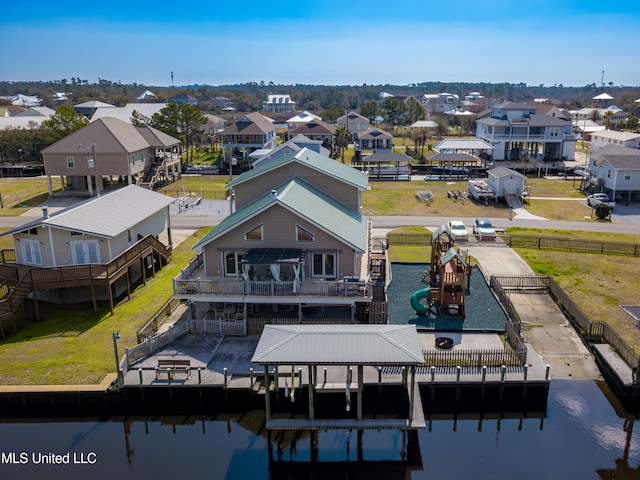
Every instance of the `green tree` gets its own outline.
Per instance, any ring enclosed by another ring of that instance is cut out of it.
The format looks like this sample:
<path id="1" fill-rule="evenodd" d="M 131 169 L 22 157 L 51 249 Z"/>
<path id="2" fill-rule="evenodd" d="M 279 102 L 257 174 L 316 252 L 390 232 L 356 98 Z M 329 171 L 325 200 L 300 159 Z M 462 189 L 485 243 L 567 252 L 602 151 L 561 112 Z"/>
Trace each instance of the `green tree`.
<path id="1" fill-rule="evenodd" d="M 335 138 L 335 144 L 339 147 L 342 160 L 342 163 L 345 163 L 344 151 L 346 147 L 347 148 L 349 140 L 351 137 L 351 132 L 347 128 L 347 127 L 343 125 L 337 126 L 334 136 Z"/>
<path id="2" fill-rule="evenodd" d="M 412 124 L 417 121 L 426 119 L 426 113 L 424 108 L 419 101 L 412 96 L 407 100 L 406 105 L 406 119 L 407 123 Z"/>
<path id="3" fill-rule="evenodd" d="M 380 115 L 380 110 L 377 104 L 373 100 L 369 100 L 361 107 L 360 114 L 368 119 L 370 123 L 374 123 L 376 117 Z"/>
<path id="4" fill-rule="evenodd" d="M 436 117 L 435 121 L 437 125 L 436 128 L 436 134 L 438 137 L 440 139 L 449 133 L 449 124 L 444 118 Z"/>
<path id="5" fill-rule="evenodd" d="M 407 107 L 404 102 L 394 97 L 387 97 L 384 102 L 383 107 L 384 108 L 386 121 L 395 126 L 397 132 L 397 127 L 403 122 L 405 115 L 407 111 Z"/>
<path id="6" fill-rule="evenodd" d="M 71 106 L 63 105 L 57 109 L 55 113 L 47 120 L 43 122 L 42 126 L 48 144 L 53 143 L 70 134 L 82 128 L 88 124 L 89 120 L 82 115 L 77 113 Z"/>
<path id="7" fill-rule="evenodd" d="M 333 104 L 329 104 L 323 111 L 321 115 L 324 121 L 334 122 L 338 118 L 344 114 L 344 110 L 341 108 Z"/>
<path id="8" fill-rule="evenodd" d="M 639 121 L 638 117 L 632 115 L 627 118 L 626 125 L 627 129 L 631 130 L 632 132 L 636 132 L 638 128 L 639 122 Z"/>
<path id="9" fill-rule="evenodd" d="M 202 112 L 192 105 L 186 104 L 178 104 L 172 102 L 158 112 L 153 115 L 151 119 L 151 126 L 167 134 L 180 139 L 191 156 L 191 162 L 193 159 L 193 153 L 192 148 L 195 138 L 202 133 L 206 120 Z"/>
<path id="10" fill-rule="evenodd" d="M 592 109 L 588 117 L 588 119 L 595 123 L 598 123 L 601 119 L 602 117 L 599 110 L 597 109 Z"/>

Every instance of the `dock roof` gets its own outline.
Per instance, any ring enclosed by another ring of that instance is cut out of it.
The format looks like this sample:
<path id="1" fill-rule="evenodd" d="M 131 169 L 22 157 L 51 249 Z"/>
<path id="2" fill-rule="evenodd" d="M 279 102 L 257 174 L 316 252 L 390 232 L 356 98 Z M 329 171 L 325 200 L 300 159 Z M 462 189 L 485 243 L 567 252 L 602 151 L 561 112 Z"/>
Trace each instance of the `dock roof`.
<path id="1" fill-rule="evenodd" d="M 373 365 L 377 366 L 388 365 L 416 365 L 425 362 L 415 325 L 266 325 L 253 355 L 252 362 L 265 365 Z"/>

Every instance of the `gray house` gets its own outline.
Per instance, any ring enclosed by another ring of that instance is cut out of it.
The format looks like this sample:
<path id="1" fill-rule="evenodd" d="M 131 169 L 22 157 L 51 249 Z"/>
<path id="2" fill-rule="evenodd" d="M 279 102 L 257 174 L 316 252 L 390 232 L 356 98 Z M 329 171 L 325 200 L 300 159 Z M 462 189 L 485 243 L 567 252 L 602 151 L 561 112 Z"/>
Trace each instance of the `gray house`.
<path id="1" fill-rule="evenodd" d="M 63 189 L 67 195 L 73 193 L 79 196 L 88 196 L 99 195 L 111 184 L 141 184 L 149 174 L 161 175 L 168 179 L 179 175 L 180 158 L 179 151 L 180 141 L 158 130 L 148 126 L 136 126 L 113 117 L 105 117 L 94 121 L 42 150 L 43 159 L 48 182 L 49 195 L 53 195 L 52 178 L 59 177 Z"/>
<path id="2" fill-rule="evenodd" d="M 130 293 L 131 284 L 141 277 L 144 281 L 171 258 L 171 232 L 169 210 L 172 198 L 143 188 L 131 185 L 102 196 L 89 199 L 71 207 L 52 213 L 44 206 L 42 216 L 1 234 L 13 236 L 15 262 L 5 261 L 0 267 L 3 279 L 10 294 L 16 291 L 17 284 L 22 284 L 23 299 L 32 291 L 34 298 L 55 301 L 93 301 L 95 307 L 97 299 L 108 298 L 113 310 L 113 297 L 125 292 Z M 0 321 L 4 313 L 3 308 L 12 301 L 3 303 L 0 309 Z"/>
<path id="3" fill-rule="evenodd" d="M 590 172 L 596 184 L 596 191 L 607 193 L 611 198 L 628 204 L 640 194 L 640 150 L 611 144 L 605 146 L 591 155 L 589 163 Z"/>

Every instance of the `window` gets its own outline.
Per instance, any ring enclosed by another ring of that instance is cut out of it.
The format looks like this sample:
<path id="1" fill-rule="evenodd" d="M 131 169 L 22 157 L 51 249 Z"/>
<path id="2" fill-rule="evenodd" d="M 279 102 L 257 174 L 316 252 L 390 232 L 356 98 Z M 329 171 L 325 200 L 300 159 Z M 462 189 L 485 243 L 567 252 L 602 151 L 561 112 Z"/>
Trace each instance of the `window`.
<path id="1" fill-rule="evenodd" d="M 559 137 L 559 127 L 550 127 L 549 130 L 549 136 L 552 137 Z"/>
<path id="2" fill-rule="evenodd" d="M 71 244 L 73 264 L 91 264 L 100 263 L 99 244 L 97 240 L 89 240 L 87 241 L 72 241 Z"/>
<path id="3" fill-rule="evenodd" d="M 631 171 L 625 171 L 624 174 L 624 180 L 631 180 Z"/>
<path id="4" fill-rule="evenodd" d="M 238 276 L 240 271 L 241 271 L 240 264 L 245 254 L 244 252 L 226 252 L 224 260 L 224 276 Z"/>
<path id="5" fill-rule="evenodd" d="M 68 168 L 74 168 L 75 166 L 75 161 L 74 157 L 66 157 L 67 164 Z"/>
<path id="6" fill-rule="evenodd" d="M 245 241 L 262 241 L 263 239 L 263 226 L 261 223 L 260 225 L 245 233 L 244 238 Z"/>
<path id="7" fill-rule="evenodd" d="M 32 235 L 38 235 L 38 229 L 35 227 L 24 231 L 21 233 Z"/>
<path id="8" fill-rule="evenodd" d="M 310 232 L 304 228 L 298 225 L 296 225 L 296 241 L 301 242 L 312 242 L 315 240 L 315 236 Z"/>
<path id="9" fill-rule="evenodd" d="M 312 277 L 335 278 L 336 276 L 335 272 L 336 268 L 335 254 L 331 253 L 314 253 L 312 261 Z"/>
<path id="10" fill-rule="evenodd" d="M 23 262 L 27 265 L 42 266 L 42 261 L 40 247 L 40 242 L 35 240 L 21 239 L 23 258 Z"/>

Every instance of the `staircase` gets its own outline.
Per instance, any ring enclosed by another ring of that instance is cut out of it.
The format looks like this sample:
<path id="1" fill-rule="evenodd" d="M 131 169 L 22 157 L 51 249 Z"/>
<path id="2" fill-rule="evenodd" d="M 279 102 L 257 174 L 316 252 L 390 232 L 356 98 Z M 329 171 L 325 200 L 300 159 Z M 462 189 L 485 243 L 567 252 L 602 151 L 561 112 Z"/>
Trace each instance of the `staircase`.
<path id="1" fill-rule="evenodd" d="M 3 321 L 12 316 L 16 309 L 21 305 L 24 300 L 33 290 L 33 286 L 31 280 L 30 270 L 27 270 L 14 286 L 8 288 L 8 292 L 0 301 L 0 335 L 3 339 L 4 337 Z M 14 320 L 13 328 L 16 329 Z"/>
<path id="2" fill-rule="evenodd" d="M 158 178 L 165 170 L 165 160 L 163 159 L 161 163 L 154 163 L 138 183 L 138 186 L 152 190 L 154 189 L 154 187 L 158 180 Z"/>

